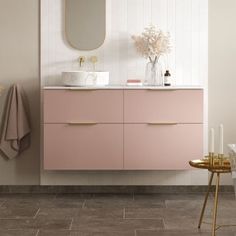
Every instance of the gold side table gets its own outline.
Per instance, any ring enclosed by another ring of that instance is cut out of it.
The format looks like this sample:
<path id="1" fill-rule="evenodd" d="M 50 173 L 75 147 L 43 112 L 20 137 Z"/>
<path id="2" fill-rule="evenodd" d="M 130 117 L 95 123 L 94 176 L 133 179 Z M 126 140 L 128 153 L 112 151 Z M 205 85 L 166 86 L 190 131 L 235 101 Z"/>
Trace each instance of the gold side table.
<path id="1" fill-rule="evenodd" d="M 190 166 L 201 169 L 206 169 L 211 173 L 207 191 L 201 213 L 198 226 L 199 230 L 201 227 L 203 218 L 206 206 L 211 188 L 214 175 L 216 174 L 217 178 L 216 180 L 216 184 L 214 202 L 213 216 L 212 229 L 212 236 L 216 236 L 216 232 L 220 227 L 227 226 L 225 225 L 217 226 L 216 224 L 218 205 L 219 186 L 220 184 L 220 174 L 229 173 L 231 173 L 231 168 L 229 159 L 223 157 L 214 159 L 214 156 L 208 155 L 210 156 L 203 159 L 195 160 L 193 160 L 189 162 Z M 226 225 L 229 226 L 236 226 L 234 225 Z"/>

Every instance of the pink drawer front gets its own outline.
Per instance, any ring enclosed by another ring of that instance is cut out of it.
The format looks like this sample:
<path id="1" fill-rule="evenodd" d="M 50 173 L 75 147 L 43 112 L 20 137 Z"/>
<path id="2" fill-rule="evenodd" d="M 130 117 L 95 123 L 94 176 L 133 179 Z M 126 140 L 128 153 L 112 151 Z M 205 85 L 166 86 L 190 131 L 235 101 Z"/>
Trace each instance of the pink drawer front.
<path id="1" fill-rule="evenodd" d="M 135 123 L 158 122 L 168 122 L 191 123 L 203 123 L 203 90 L 167 90 L 169 91 L 161 90 L 124 90 L 124 123 Z"/>
<path id="2" fill-rule="evenodd" d="M 203 124 L 188 124 L 166 125 L 131 124 L 125 124 L 124 131 L 124 168 L 127 170 L 178 170 L 189 169 L 189 160 L 194 159 L 198 159 L 203 157 Z"/>
<path id="3" fill-rule="evenodd" d="M 123 126 L 120 124 L 108 124 L 86 125 L 51 124 L 44 124 L 44 169 L 49 170 L 108 170 L 106 169 L 115 170 L 123 169 Z"/>
<path id="4" fill-rule="evenodd" d="M 123 123 L 123 90 L 66 90 L 44 90 L 44 123 L 62 123 L 82 121 L 91 121 L 101 123 Z"/>

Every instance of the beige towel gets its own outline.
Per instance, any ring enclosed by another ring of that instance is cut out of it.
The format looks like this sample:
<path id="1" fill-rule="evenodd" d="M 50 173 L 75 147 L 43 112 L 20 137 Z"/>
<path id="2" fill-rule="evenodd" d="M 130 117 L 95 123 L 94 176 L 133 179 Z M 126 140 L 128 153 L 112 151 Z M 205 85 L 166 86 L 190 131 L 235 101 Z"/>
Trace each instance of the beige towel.
<path id="1" fill-rule="evenodd" d="M 5 111 L 6 111 L 2 125 L 2 130 L 0 137 L 0 150 L 10 159 L 11 159 L 19 155 L 22 151 L 30 146 L 30 126 L 23 97 L 22 92 L 19 85 L 14 85 L 10 88 Z"/>

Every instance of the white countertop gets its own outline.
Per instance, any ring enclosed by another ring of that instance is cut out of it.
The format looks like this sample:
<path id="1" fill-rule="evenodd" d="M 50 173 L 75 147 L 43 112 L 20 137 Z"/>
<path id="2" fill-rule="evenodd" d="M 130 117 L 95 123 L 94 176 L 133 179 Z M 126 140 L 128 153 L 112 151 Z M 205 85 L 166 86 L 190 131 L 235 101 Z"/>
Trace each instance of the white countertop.
<path id="1" fill-rule="evenodd" d="M 135 90 L 141 89 L 154 90 L 196 90 L 203 89 L 203 86 L 193 86 L 189 85 L 183 86 L 185 85 L 179 86 L 139 86 L 135 86 L 117 85 L 109 85 L 107 86 L 96 86 L 78 87 L 60 86 L 45 86 L 44 89 L 49 90 L 100 90 L 109 89 L 113 90 L 120 89 Z"/>

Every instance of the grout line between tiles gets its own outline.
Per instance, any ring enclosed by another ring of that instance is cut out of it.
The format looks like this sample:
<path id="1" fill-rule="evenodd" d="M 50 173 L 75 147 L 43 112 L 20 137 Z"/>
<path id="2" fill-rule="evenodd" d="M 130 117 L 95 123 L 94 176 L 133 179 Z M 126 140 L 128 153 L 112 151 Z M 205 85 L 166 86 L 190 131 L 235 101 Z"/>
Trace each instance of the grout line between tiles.
<path id="1" fill-rule="evenodd" d="M 164 208 L 167 208 L 167 202 L 166 201 L 168 200 L 164 200 Z"/>
<path id="2" fill-rule="evenodd" d="M 74 218 L 71 219 L 71 223 L 69 229 L 70 230 L 72 230 L 72 225 L 74 221 Z"/>
<path id="3" fill-rule="evenodd" d="M 39 208 L 33 217 L 34 220 L 37 216 L 40 210 L 40 208 Z"/>
<path id="4" fill-rule="evenodd" d="M 87 200 L 85 199 L 82 205 L 82 209 L 86 208 L 85 205 Z"/>
<path id="5" fill-rule="evenodd" d="M 0 204 L 0 207 L 3 207 L 6 202 L 6 200 L 2 200 L 4 201 Z"/>
<path id="6" fill-rule="evenodd" d="M 38 229 L 35 236 L 38 236 L 39 235 L 39 231 L 41 230 Z"/>
<path id="7" fill-rule="evenodd" d="M 162 218 L 163 224 L 163 228 L 166 229 L 167 228 L 166 225 L 164 218 Z"/>

